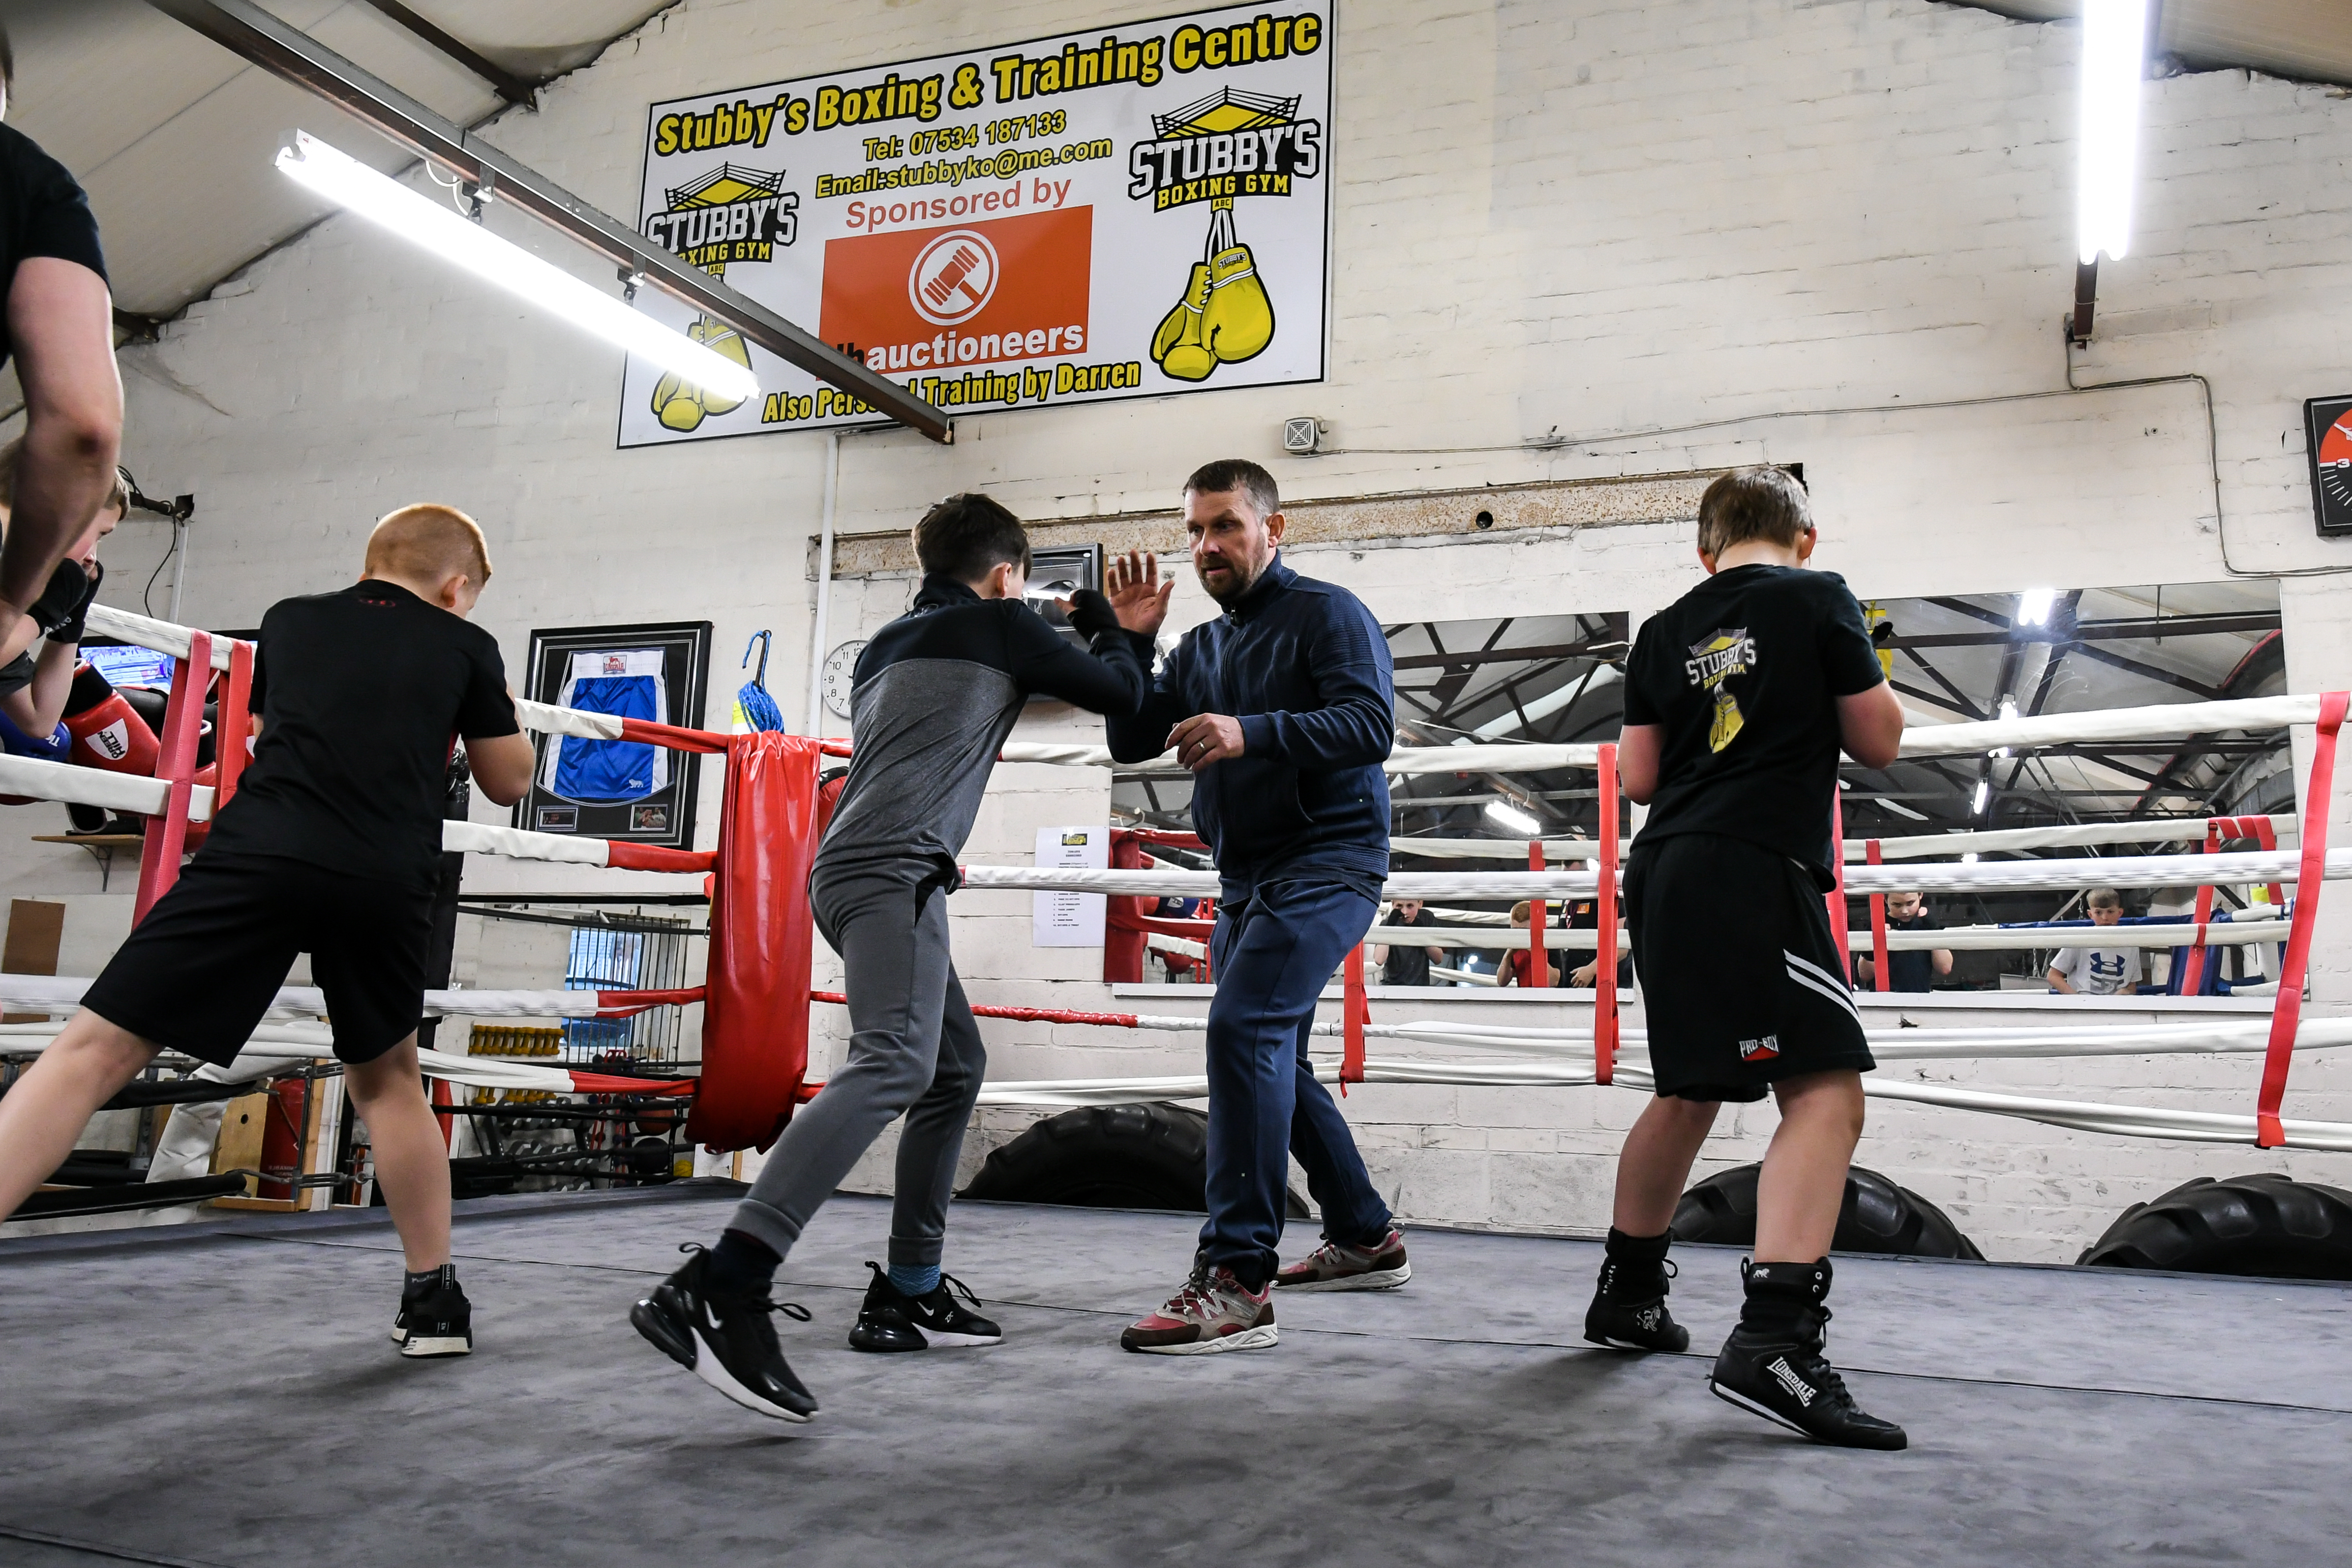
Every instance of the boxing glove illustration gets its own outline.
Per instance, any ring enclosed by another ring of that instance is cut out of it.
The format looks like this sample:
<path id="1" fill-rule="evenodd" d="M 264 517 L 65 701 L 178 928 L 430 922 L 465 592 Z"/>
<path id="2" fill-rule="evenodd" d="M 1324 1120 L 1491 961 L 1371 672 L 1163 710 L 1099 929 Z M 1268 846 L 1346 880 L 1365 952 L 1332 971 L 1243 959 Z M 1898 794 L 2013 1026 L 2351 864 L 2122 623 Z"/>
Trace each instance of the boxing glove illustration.
<path id="1" fill-rule="evenodd" d="M 673 373 L 665 374 L 656 384 L 651 405 L 660 422 L 667 428 L 683 433 L 696 429 L 707 416 L 726 414 L 740 405 L 741 399 L 730 399 L 710 393 Z M 751 369 L 748 347 L 733 328 L 702 315 L 688 329 L 688 337 Z"/>
<path id="2" fill-rule="evenodd" d="M 1203 343 L 1203 310 L 1211 295 L 1211 268 L 1205 263 L 1194 263 L 1184 299 L 1159 330 L 1164 333 L 1171 321 L 1179 327 L 1174 341 L 1158 359 L 1162 371 L 1171 378 L 1197 382 L 1210 375 L 1218 359 Z"/>
<path id="3" fill-rule="evenodd" d="M 1210 265 L 1212 278 L 1210 294 L 1202 314 L 1202 342 L 1220 363 L 1236 363 L 1249 359 L 1266 348 L 1275 332 L 1276 321 L 1270 300 L 1257 273 L 1250 247 L 1237 243 L 1215 255 Z"/>

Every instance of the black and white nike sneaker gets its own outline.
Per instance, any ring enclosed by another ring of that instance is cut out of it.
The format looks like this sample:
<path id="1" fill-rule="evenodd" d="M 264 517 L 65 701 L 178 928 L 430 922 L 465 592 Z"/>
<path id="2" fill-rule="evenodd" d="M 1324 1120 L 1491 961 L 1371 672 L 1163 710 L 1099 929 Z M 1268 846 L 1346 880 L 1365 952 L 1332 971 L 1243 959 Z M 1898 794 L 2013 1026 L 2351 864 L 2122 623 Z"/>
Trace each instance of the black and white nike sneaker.
<path id="1" fill-rule="evenodd" d="M 848 1340 L 852 1349 L 874 1352 L 910 1352 L 942 1346 L 987 1347 L 1003 1342 L 1000 1326 L 967 1308 L 980 1306 L 979 1299 L 959 1280 L 943 1273 L 935 1289 L 919 1297 L 907 1295 L 892 1282 L 883 1266 L 868 1261 L 873 1278 Z"/>
<path id="2" fill-rule="evenodd" d="M 422 1290 L 413 1295 L 404 1289 L 393 1335 L 405 1358 L 433 1358 L 463 1355 L 471 1353 L 470 1304 L 457 1280 L 454 1264 L 444 1264 Z"/>
<path id="3" fill-rule="evenodd" d="M 688 1243 L 679 1249 L 691 1255 L 688 1261 L 631 1309 L 630 1321 L 641 1335 L 726 1397 L 756 1413 L 795 1423 L 806 1422 L 819 1409 L 815 1399 L 793 1373 L 780 1349 L 771 1314 L 781 1312 L 804 1323 L 812 1314 L 796 1303 L 773 1301 L 770 1297 L 716 1292 L 706 1284 L 708 1257 L 703 1247 Z"/>
<path id="4" fill-rule="evenodd" d="M 1604 1258 L 1595 1296 L 1585 1319 L 1584 1337 L 1590 1342 L 1617 1349 L 1676 1354 L 1688 1349 L 1689 1332 L 1672 1319 L 1665 1299 L 1675 1266 L 1669 1260 L 1633 1260 L 1612 1257 Z"/>

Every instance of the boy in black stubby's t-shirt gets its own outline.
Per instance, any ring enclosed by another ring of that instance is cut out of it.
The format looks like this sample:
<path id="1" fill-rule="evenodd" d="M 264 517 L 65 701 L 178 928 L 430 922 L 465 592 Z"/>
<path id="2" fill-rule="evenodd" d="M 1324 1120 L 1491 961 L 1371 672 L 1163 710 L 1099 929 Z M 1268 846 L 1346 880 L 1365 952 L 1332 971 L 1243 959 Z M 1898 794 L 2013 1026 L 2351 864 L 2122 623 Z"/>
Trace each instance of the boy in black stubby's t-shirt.
<path id="1" fill-rule="evenodd" d="M 1665 1310 L 1669 1222 L 1720 1103 L 1776 1097 L 1782 1116 L 1759 1175 L 1757 1237 L 1741 1321 L 1716 1361 L 1709 1385 L 1720 1397 L 1827 1444 L 1903 1448 L 1902 1428 L 1861 1413 L 1822 1353 L 1831 1245 L 1864 1109 L 1859 1073 L 1874 1067 L 1845 973 L 1843 931 L 1832 931 L 1822 895 L 1832 888 L 1832 805 L 1841 750 L 1874 769 L 1895 760 L 1904 721 L 1852 595 L 1840 577 L 1803 569 L 1817 539 L 1801 487 L 1780 469 L 1759 466 L 1718 478 L 1701 500 L 1697 550 L 1709 579 L 1643 625 L 1627 666 L 1620 768 L 1628 795 L 1652 808 L 1626 861 L 1625 900 L 1657 1094 L 1630 1132 L 1621 1157 L 1608 1251 L 1585 1336 L 1623 1349 L 1683 1351 L 1689 1336 Z"/>
<path id="2" fill-rule="evenodd" d="M 422 504 L 389 513 L 370 535 L 362 579 L 341 592 L 282 601 L 265 616 L 251 693 L 261 727 L 252 763 L 201 851 L 108 963 L 56 1042 L 0 1101 L 0 1217 L 11 1212 L 67 1155 L 90 1114 L 166 1048 L 225 1067 L 238 1055 L 303 951 L 323 992 L 347 1089 L 368 1131 L 378 1184 L 403 1242 L 408 1271 L 394 1333 L 407 1356 L 460 1355 L 470 1350 L 470 1311 L 449 1259 L 450 1194 L 446 1148 L 422 1085 L 416 1051 L 439 858 L 446 769 L 456 738 L 464 737 L 473 777 L 491 800 L 510 805 L 530 787 L 533 749 L 519 730 L 496 639 L 467 620 L 490 572 L 479 527 L 455 509 Z"/>

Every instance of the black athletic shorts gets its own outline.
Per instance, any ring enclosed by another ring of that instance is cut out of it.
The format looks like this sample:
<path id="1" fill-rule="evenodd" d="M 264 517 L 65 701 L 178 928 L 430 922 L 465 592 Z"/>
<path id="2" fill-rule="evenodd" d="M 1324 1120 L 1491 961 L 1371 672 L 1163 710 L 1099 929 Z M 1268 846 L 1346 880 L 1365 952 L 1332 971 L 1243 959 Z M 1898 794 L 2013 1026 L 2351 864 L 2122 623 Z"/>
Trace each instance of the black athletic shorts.
<path id="1" fill-rule="evenodd" d="M 124 942 L 86 994 L 82 1004 L 107 1020 L 162 1047 L 223 1066 L 235 1058 L 268 1010 L 300 952 L 311 953 L 313 980 L 323 990 L 337 1058 L 351 1064 L 379 1058 L 417 1028 L 421 1019 L 433 916 L 433 894 L 392 882 L 351 877 L 303 862 L 276 858 L 198 856 Z"/>
<path id="2" fill-rule="evenodd" d="M 1700 1100 L 1759 1101 L 1775 1079 L 1830 1070 L 1870 1070 L 1874 1066 L 1823 900 L 1808 870 L 1793 859 L 1748 842 L 1717 835 L 1689 834 L 1636 845 L 1627 858 L 1624 884 L 1629 936 L 1645 1016 L 1657 1095 Z"/>

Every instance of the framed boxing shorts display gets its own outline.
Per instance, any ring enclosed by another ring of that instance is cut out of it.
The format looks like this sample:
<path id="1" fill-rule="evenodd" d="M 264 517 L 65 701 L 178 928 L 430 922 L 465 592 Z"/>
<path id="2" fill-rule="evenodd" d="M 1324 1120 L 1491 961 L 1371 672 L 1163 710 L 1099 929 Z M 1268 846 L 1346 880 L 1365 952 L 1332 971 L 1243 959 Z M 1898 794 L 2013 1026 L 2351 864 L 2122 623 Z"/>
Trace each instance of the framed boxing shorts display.
<path id="1" fill-rule="evenodd" d="M 670 847 L 691 847 L 699 757 L 638 741 L 543 733 L 535 737 L 538 763 L 530 793 L 515 808 L 514 826 L 531 831 L 581 835 Z M 526 669 L 530 699 L 557 707 L 673 726 L 699 729 L 703 723 L 711 625 L 693 623 L 533 630 Z"/>

